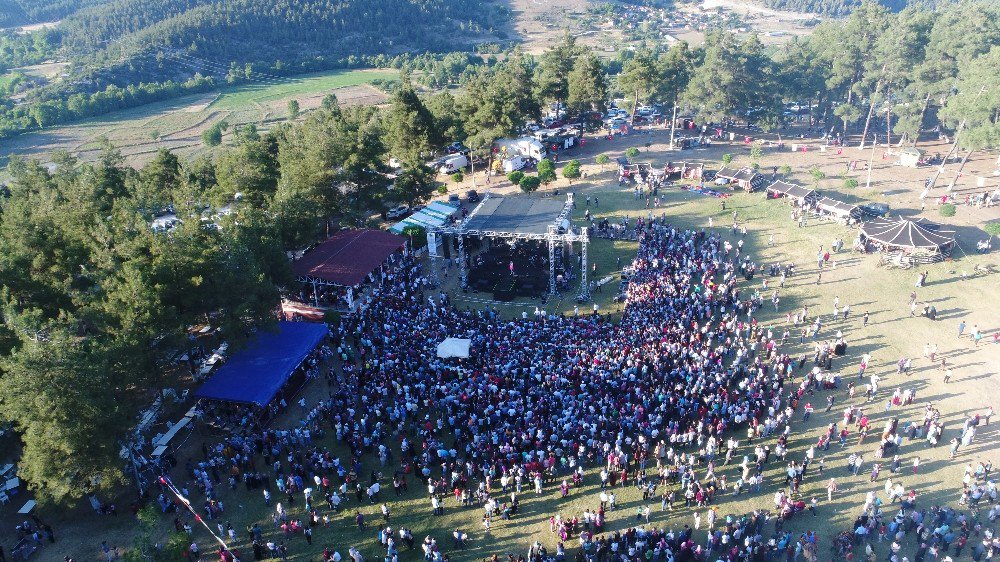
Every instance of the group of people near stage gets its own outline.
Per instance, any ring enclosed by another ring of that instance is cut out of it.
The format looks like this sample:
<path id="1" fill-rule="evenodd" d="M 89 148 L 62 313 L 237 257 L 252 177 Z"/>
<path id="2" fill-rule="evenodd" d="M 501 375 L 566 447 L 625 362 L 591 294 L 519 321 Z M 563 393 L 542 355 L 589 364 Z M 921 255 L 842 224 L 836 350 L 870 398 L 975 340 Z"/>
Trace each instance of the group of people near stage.
<path id="1" fill-rule="evenodd" d="M 626 307 L 620 321 L 614 323 L 598 315 L 542 316 L 529 320 L 504 320 L 493 310 L 459 311 L 445 294 L 430 294 L 421 265 L 408 258 L 386 276 L 363 311 L 331 327 L 330 350 L 345 361 L 328 375 L 329 397 L 305 408 L 298 428 L 245 430 L 203 450 L 203 459 L 187 461 L 188 491 L 198 494 L 203 518 L 226 518 L 212 492 L 220 486 L 245 487 L 287 510 L 304 503 L 307 515 L 301 527 L 323 528 L 326 510 L 350 510 L 361 527 L 372 508 L 414 488 L 426 491 L 428 515 L 473 504 L 482 507 L 483 527 L 515 516 L 520 494 L 565 493 L 582 483 L 583 469 L 603 465 L 620 481 L 654 488 L 661 481 L 678 485 L 677 502 L 705 506 L 731 486 L 713 467 L 732 456 L 735 443 L 722 435 L 736 428 L 752 442 L 772 433 L 787 432 L 801 393 L 784 389 L 795 363 L 753 316 L 763 300 L 742 295 L 737 285 L 747 258 L 717 234 L 677 229 L 656 218 L 639 224 L 640 245 L 623 292 Z M 435 346 L 446 337 L 471 338 L 473 355 L 462 361 L 437 359 Z M 315 443 L 330 433 L 351 451 L 341 459 Z M 765 459 L 755 454 L 744 472 L 760 474 Z M 290 516 L 276 512 L 276 527 Z"/>
<path id="2" fill-rule="evenodd" d="M 621 293 L 626 306 L 619 322 L 594 314 L 538 314 L 531 318 L 505 320 L 494 310 L 458 310 L 446 294 L 432 291 L 421 265 L 408 257 L 382 276 L 362 310 L 332 326 L 329 348 L 338 365 L 324 368 L 328 395 L 317 402 L 290 404 L 302 417 L 293 428 L 247 428 L 216 444 L 205 444 L 201 459 L 187 460 L 185 494 L 195 496 L 203 518 L 230 534 L 223 505 L 214 495 L 219 487 L 244 488 L 272 507 L 277 538 L 262 538 L 259 527 L 246 535 L 256 559 L 285 556 L 304 537 L 327 545 L 337 539 L 327 528 L 345 519 L 378 537 L 386 562 L 397 562 L 399 550 L 413 548 L 414 538 L 394 524 L 393 499 L 424 494 L 428 518 L 458 509 L 469 511 L 469 524 L 488 534 L 494 526 L 517 524 L 522 498 L 550 494 L 570 496 L 595 473 L 601 487 L 582 514 L 552 514 L 550 525 L 557 549 L 533 545 L 526 556 L 533 562 L 564 558 L 571 545 L 577 557 L 592 560 L 695 560 L 758 561 L 783 555 L 818 558 L 815 533 L 794 534 L 777 527 L 769 539 L 763 521 L 782 521 L 808 509 L 815 515 L 817 503 L 799 492 L 808 476 L 823 478 L 822 452 L 838 441 L 843 446 L 852 424 L 862 442 L 869 429 L 863 411 L 849 407 L 842 428 L 834 424 L 804 458 L 787 458 L 792 419 L 806 421 L 823 394 L 840 388 L 840 381 L 824 373 L 833 345 L 817 346 L 812 366 L 783 352 L 785 336 L 753 319 L 764 300 L 758 291 L 748 296 L 737 285 L 756 264 L 717 233 L 676 229 L 658 218 L 637 223 L 639 247 Z M 763 492 L 764 473 L 774 462 L 786 467 L 786 477 L 772 513 L 759 512 L 740 517 L 718 514 L 719 496 Z M 892 458 L 903 436 L 936 434 L 940 424 L 932 414 L 922 424 L 887 421 L 876 444 L 880 457 Z M 608 511 L 616 509 L 615 487 L 636 486 L 644 497 L 631 528 L 610 534 L 604 526 Z M 652 520 L 658 503 L 660 512 L 684 506 L 694 510 L 694 525 L 675 532 Z M 448 337 L 471 339 L 471 357 L 462 360 L 437 358 L 436 345 Z M 448 560 L 439 537 L 425 537 L 422 547 L 426 561 Z M 455 530 L 451 547 L 463 548 L 471 528 Z M 323 559 L 340 561 L 346 544 L 324 550 Z M 349 550 L 346 557 L 361 562 L 371 545 Z M 984 482 L 970 488 L 969 499 L 991 493 Z M 322 444 L 332 438 L 344 446 L 340 457 Z M 876 520 L 877 497 L 866 513 L 865 526 Z M 704 527 L 711 531 L 705 543 L 691 537 Z M 912 401 L 912 393 L 890 399 L 895 406 Z M 915 499 L 904 493 L 899 497 L 915 510 Z"/>

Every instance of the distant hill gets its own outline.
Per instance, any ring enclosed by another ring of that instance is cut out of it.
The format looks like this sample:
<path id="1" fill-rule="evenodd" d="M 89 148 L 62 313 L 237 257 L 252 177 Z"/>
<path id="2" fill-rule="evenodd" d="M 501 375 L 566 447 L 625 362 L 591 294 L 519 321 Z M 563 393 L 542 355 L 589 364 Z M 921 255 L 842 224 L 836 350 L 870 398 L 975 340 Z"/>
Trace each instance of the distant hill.
<path id="1" fill-rule="evenodd" d="M 0 27 L 10 27 L 26 23 L 27 17 L 22 8 L 14 0 L 0 0 Z"/>
<path id="2" fill-rule="evenodd" d="M 58 58 L 72 63 L 67 78 L 23 91 L 19 104 L 0 98 L 0 137 L 212 88 L 225 83 L 248 82 L 270 83 L 288 75 L 329 69 L 388 65 L 395 55 L 410 53 L 470 51 L 479 43 L 506 43 L 512 14 L 506 0 L 0 0 L 0 10 L 11 26 L 61 19 L 61 24 L 47 36 L 53 42 L 34 52 L 38 37 L 7 34 L 6 40 L 35 59 Z M 0 51 L 0 71 L 22 65 L 27 58 L 4 57 Z"/>
<path id="3" fill-rule="evenodd" d="M 0 0 L 0 27 L 13 27 L 36 23 L 48 22 L 61 19 L 66 16 L 82 9 L 105 3 L 111 0 Z"/>
<path id="4" fill-rule="evenodd" d="M 106 50 L 110 56 L 118 58 L 159 49 L 181 49 L 191 56 L 207 58 L 214 62 L 226 61 L 257 62 L 293 61 L 304 57 L 396 53 L 408 50 L 440 50 L 469 42 L 490 33 L 503 24 L 504 16 L 498 13 L 501 6 L 498 0 L 113 0 L 69 15 L 60 27 L 64 34 L 63 46 L 71 53 L 99 53 Z"/>

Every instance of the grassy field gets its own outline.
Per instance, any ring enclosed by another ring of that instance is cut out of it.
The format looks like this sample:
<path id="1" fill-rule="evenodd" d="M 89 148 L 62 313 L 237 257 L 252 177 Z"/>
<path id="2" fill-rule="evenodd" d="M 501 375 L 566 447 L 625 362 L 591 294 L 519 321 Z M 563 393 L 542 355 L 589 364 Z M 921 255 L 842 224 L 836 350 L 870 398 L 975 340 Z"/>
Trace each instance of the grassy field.
<path id="1" fill-rule="evenodd" d="M 962 417 L 997 399 L 997 387 L 987 379 L 996 372 L 997 345 L 975 348 L 953 337 L 958 318 L 994 329 L 989 312 L 976 310 L 976 304 L 997 298 L 996 285 L 983 278 L 960 283 L 947 273 L 954 264 L 931 265 L 931 284 L 920 292 L 919 299 L 935 302 L 942 314 L 938 322 L 909 317 L 905 302 L 916 272 L 876 269 L 873 257 L 842 253 L 833 257 L 837 268 L 827 272 L 821 285 L 816 285 L 812 265 L 815 249 L 839 237 L 850 237 L 846 228 L 834 223 L 816 223 L 800 229 L 789 222 L 783 202 L 765 200 L 759 195 L 739 195 L 728 199 L 725 212 L 717 199 L 675 190 L 663 192 L 661 210 L 673 224 L 683 228 L 705 228 L 710 215 L 717 226 L 730 223 L 733 209 L 748 226 L 747 247 L 760 263 L 795 262 L 801 271 L 785 287 L 779 312 L 767 307 L 758 315 L 761 321 L 780 330 L 785 326 L 785 312 L 806 306 L 827 318 L 824 339 L 841 329 L 849 340 L 848 358 L 836 360 L 834 370 L 851 380 L 861 353 L 873 353 L 875 369 L 887 382 L 877 401 L 865 407 L 877 428 L 891 415 L 913 422 L 928 401 L 938 405 L 950 425 L 949 439 Z M 418 541 L 425 536 L 435 537 L 454 561 L 482 559 L 495 553 L 522 553 L 536 538 L 553 549 L 557 540 L 546 524 L 551 515 L 571 517 L 597 505 L 596 469 L 590 469 L 584 486 L 563 500 L 553 485 L 539 498 L 525 491 L 521 513 L 512 521 L 495 521 L 489 533 L 483 531 L 479 507 L 463 508 L 450 500 L 442 517 L 432 517 L 426 495 L 412 480 L 410 492 L 401 499 L 387 496 L 393 513 L 388 525 L 409 527 Z M 873 486 L 867 478 L 874 443 L 857 446 L 853 441 L 844 449 L 838 445 L 820 454 L 827 467 L 824 476 L 810 475 L 803 489 L 805 498 L 820 497 L 820 518 L 803 513 L 789 522 L 790 529 L 819 531 L 825 560 L 830 537 L 850 526 L 869 488 L 881 489 L 885 476 Z M 956 504 L 963 463 L 994 455 L 995 429 L 991 427 L 980 434 L 979 441 L 954 464 L 946 459 L 946 446 L 929 449 L 921 442 L 905 443 L 902 452 L 907 468 L 914 455 L 922 456 L 922 475 L 901 477 L 905 486 L 917 488 L 922 507 L 943 503 Z M 299 536 L 290 540 L 294 560 L 309 560 L 327 545 L 342 550 L 355 545 L 369 558 L 383 554 L 374 537 L 381 521 L 377 505 L 357 505 L 351 500 L 343 514 L 335 515 L 330 529 L 318 529 L 311 547 Z M 603 181 L 580 186 L 577 193 L 598 195 L 602 205 L 595 215 L 613 217 L 645 215 L 648 211 L 614 183 Z M 736 497 L 725 493 L 717 503 L 722 514 L 740 514 L 757 508 L 772 509 L 771 496 L 783 483 L 783 463 L 770 464 L 764 492 Z M 838 406 L 830 413 L 818 413 L 807 422 L 795 420 L 790 459 L 799 459 L 829 422 L 839 421 L 841 406 L 848 401 L 845 388 L 834 393 Z M 228 503 L 240 508 L 231 518 L 241 526 L 255 520 L 271 530 L 269 511 L 258 497 L 239 492 L 228 497 Z M 638 490 L 629 487 L 618 490 L 620 509 L 609 516 L 609 531 L 634 525 L 636 509 L 645 505 Z M 946 386 L 929 362 L 921 360 L 919 350 L 926 340 L 937 342 L 960 374 Z M 591 254 L 606 272 L 619 256 L 629 259 L 635 244 L 597 240 Z M 694 523 L 690 508 L 664 514 L 654 502 L 651 526 L 677 529 Z M 918 401 L 912 406 L 885 414 L 882 405 L 896 385 L 917 390 Z M 861 477 L 849 477 L 843 467 L 851 451 L 862 452 L 869 460 Z M 828 320 L 835 295 L 855 310 L 847 320 Z M 901 356 L 914 357 L 916 373 L 908 378 L 895 375 L 894 362 Z M 459 553 L 450 548 L 450 533 L 458 528 L 470 534 L 469 548 Z M 826 501 L 825 484 L 830 476 L 837 476 L 841 490 L 831 503 Z M 810 340 L 800 346 L 794 336 L 788 350 L 795 355 L 812 351 Z M 361 532 L 352 521 L 356 509 L 367 517 L 368 529 Z M 611 309 L 612 290 L 599 295 L 603 310 Z M 862 329 L 860 318 L 865 310 L 871 313 L 871 323 Z M 733 481 L 738 469 L 732 465 L 721 470 Z M 820 411 L 826 392 L 811 399 Z M 567 301 L 552 309 L 568 312 L 573 304 Z M 319 399 L 325 390 L 313 388 L 309 397 Z M 745 284 L 745 291 L 759 287 L 760 279 Z M 418 560 L 418 552 L 404 554 L 402 560 Z M 336 452 L 346 454 L 336 443 L 323 442 Z M 363 474 L 381 467 L 366 462 Z M 300 497 L 292 511 L 301 514 Z M 723 227 L 722 233 L 732 240 L 731 230 Z M 775 246 L 766 246 L 770 235 L 775 237 Z M 854 402 L 862 405 L 861 392 Z"/>
<path id="2" fill-rule="evenodd" d="M 8 72 L 4 74 L 0 74 L 0 90 L 5 90 L 14 79 L 14 72 Z"/>
<path id="3" fill-rule="evenodd" d="M 876 429 L 896 415 L 902 425 L 920 419 L 926 404 L 935 404 L 946 424 L 943 442 L 958 434 L 963 419 L 989 405 L 1000 406 L 1000 389 L 996 382 L 1000 346 L 985 342 L 977 347 L 967 338 L 956 338 L 958 320 L 983 328 L 989 340 L 998 328 L 994 304 L 1000 297 L 997 275 L 962 280 L 959 273 L 978 263 L 996 263 L 995 255 L 966 255 L 969 245 L 951 261 L 927 266 L 929 284 L 917 290 L 919 302 L 933 303 L 939 311 L 938 322 L 910 316 L 907 301 L 918 272 L 876 268 L 877 257 L 844 251 L 831 258 L 836 264 L 816 285 L 815 254 L 839 236 L 850 246 L 854 233 L 838 223 L 813 222 L 800 229 L 790 221 L 787 204 L 755 194 L 736 194 L 723 200 L 672 188 L 660 191 L 661 206 L 651 211 L 679 228 L 707 228 L 711 216 L 716 230 L 733 241 L 740 236 L 731 231 L 733 210 L 748 230 L 744 246 L 759 264 L 794 263 L 799 271 L 782 290 L 779 311 L 765 305 L 757 319 L 780 333 L 787 327 L 785 315 L 808 305 L 811 314 L 824 316 L 823 340 L 841 330 L 849 343 L 846 357 L 835 359 L 833 369 L 847 381 L 855 379 L 861 354 L 873 354 L 868 373 L 882 376 L 882 389 L 874 401 L 866 404 L 863 389 L 851 400 L 844 387 L 832 393 L 837 403 L 831 413 L 823 412 L 827 390 L 809 398 L 818 410 L 807 423 L 796 417 L 792 427 L 789 459 L 800 459 L 829 423 L 841 421 L 841 409 L 848 403 L 864 407 Z M 482 528 L 480 508 L 462 508 L 452 500 L 446 503 L 444 516 L 432 516 L 426 494 L 412 478 L 408 494 L 396 499 L 387 485 L 383 496 L 393 511 L 388 526 L 410 528 L 418 543 L 426 536 L 434 537 L 453 561 L 466 562 L 508 552 L 522 554 L 535 539 L 554 549 L 557 537 L 549 532 L 548 519 L 556 513 L 569 518 L 597 505 L 596 467 L 589 467 L 583 486 L 562 500 L 555 486 L 549 485 L 541 497 L 525 490 L 521 511 L 512 521 L 494 521 L 489 533 Z M 819 532 L 821 560 L 830 560 L 830 538 L 851 526 L 869 489 L 881 492 L 888 471 L 873 485 L 868 478 L 877 439 L 816 452 L 826 465 L 823 476 L 811 469 L 802 489 L 804 498 L 819 498 L 819 517 L 801 513 L 788 522 L 786 529 Z M 315 560 L 327 545 L 345 554 L 354 545 L 371 561 L 385 554 L 375 538 L 382 519 L 377 505 L 356 505 L 352 496 L 343 512 L 331 515 L 330 528 L 316 528 L 312 546 L 300 536 L 284 538 L 271 522 L 272 508 L 265 507 L 259 492 L 231 491 L 224 483 L 218 490 L 228 509 L 221 523 L 231 523 L 241 536 L 235 547 L 248 551 L 243 528 L 259 521 L 268 537 L 288 541 L 291 561 Z M 890 476 L 918 492 L 918 506 L 957 505 L 965 464 L 985 460 L 998 464 L 996 423 L 980 430 L 973 445 L 951 461 L 945 444 L 932 449 L 923 441 L 904 442 L 901 453 L 904 473 Z M 531 197 L 541 197 L 556 189 L 574 191 L 578 202 L 575 219 L 581 220 L 587 196 L 600 198 L 600 208 L 590 207 L 597 219 L 646 216 L 651 210 L 616 183 L 614 175 L 589 163 L 594 154 L 605 151 L 615 157 L 630 144 L 646 146 L 641 137 L 619 145 L 587 143 L 584 170 L 588 177 L 569 186 L 562 181 Z M 98 560 L 97 546 L 104 538 L 117 545 L 131 545 L 129 517 L 113 520 L 42 510 L 41 515 L 55 526 L 62 546 L 44 549 L 41 560 L 60 560 L 67 553 L 79 560 Z M 757 508 L 772 509 L 771 496 L 784 484 L 782 462 L 769 464 L 764 491 L 735 497 L 728 493 L 716 499 L 721 514 L 741 514 Z M 635 250 L 634 243 L 594 240 L 589 255 L 598 265 L 598 277 L 616 273 L 619 256 L 626 264 Z M 634 526 L 636 509 L 645 505 L 638 490 L 628 487 L 618 490 L 620 510 L 609 513 L 607 531 Z M 662 513 L 655 502 L 650 525 L 675 530 L 694 523 L 690 508 Z M 945 384 L 942 373 L 921 352 L 925 344 L 933 342 L 955 371 L 951 382 Z M 187 458 L 199 459 L 201 442 L 213 442 L 217 437 L 196 431 L 178 457 L 182 467 Z M 895 388 L 915 390 L 917 398 L 913 405 L 885 411 L 884 404 Z M 892 168 L 878 169 L 876 191 L 858 193 L 866 198 L 889 191 L 898 175 Z M 851 451 L 864 454 L 866 461 L 861 476 L 850 476 L 844 466 Z M 615 314 L 613 282 L 595 296 L 603 312 Z M 793 356 L 812 353 L 812 340 L 800 343 L 794 330 L 785 349 Z M 822 157 L 817 153 L 797 156 L 795 174 L 804 179 L 806 169 Z M 834 297 L 853 308 L 849 319 L 830 319 Z M 466 551 L 452 549 L 450 535 L 458 528 L 470 534 Z M 325 384 L 317 381 L 305 390 L 309 404 L 327 395 Z M 297 405 L 275 423 L 279 428 L 294 425 L 302 413 Z M 902 357 L 913 358 L 913 369 L 908 376 L 896 374 L 895 362 Z M 274 499 L 285 502 L 291 517 L 305 517 L 301 495 L 290 507 L 284 497 Z M 652 146 L 640 158 L 655 161 L 676 158 Z M 328 436 L 319 443 L 346 460 L 349 453 Z M 571 297 L 547 305 L 549 311 L 570 312 L 574 304 Z M 501 308 L 513 316 L 537 304 L 528 300 Z M 824 486 L 831 476 L 837 479 L 840 490 L 828 503 Z M 205 552 L 211 548 L 211 537 L 196 527 L 194 538 Z M 480 308 L 493 305 L 454 294 L 461 306 Z M 359 530 L 353 522 L 356 510 L 367 516 L 367 530 Z M 403 562 L 419 562 L 420 548 L 400 554 Z M 365 458 L 363 474 L 383 469 L 371 458 Z M 895 209 L 902 211 L 908 194 L 891 195 Z M 783 164 L 782 155 L 765 156 L 764 167 Z M 920 475 L 912 475 L 908 468 L 916 456 L 921 458 Z M 731 465 L 718 470 L 733 482 L 738 469 Z M 761 276 L 741 287 L 750 292 L 761 287 Z M 906 542 L 903 553 L 912 559 L 917 545 Z M 188 480 L 181 469 L 172 474 L 179 484 Z M 163 518 L 162 533 L 167 534 L 173 517 Z M 511 188 L 494 184 L 496 193 L 512 193 Z M 861 317 L 867 310 L 872 321 L 862 327 Z M 881 558 L 887 544 L 875 544 Z M 570 557 L 578 543 L 570 542 Z M 750 451 L 744 446 L 735 458 Z M 979 220 L 963 214 L 961 220 Z M 794 385 L 805 373 L 798 371 Z"/>
<path id="4" fill-rule="evenodd" d="M 306 112 L 319 106 L 323 97 L 331 93 L 336 94 L 343 105 L 382 103 L 385 99 L 384 94 L 367 85 L 373 80 L 399 77 L 396 70 L 350 70 L 310 74 L 285 79 L 276 83 L 242 85 L 213 92 L 185 97 L 122 111 L 81 122 L 58 127 L 5 140 L 0 157 L 0 166 L 10 154 L 30 155 L 45 160 L 54 150 L 66 150 L 87 161 L 97 157 L 101 138 L 107 138 L 120 149 L 130 163 L 140 165 L 159 149 L 168 149 L 188 158 L 208 151 L 201 143 L 200 134 L 214 123 L 224 119 L 232 126 L 254 123 L 263 128 L 287 117 L 287 102 L 292 99 L 299 101 L 302 111 Z"/>
<path id="5" fill-rule="evenodd" d="M 261 104 L 277 101 L 286 101 L 301 96 L 312 96 L 316 94 L 347 87 L 365 84 L 377 79 L 385 80 L 399 78 L 398 70 L 364 70 L 309 74 L 294 78 L 279 84 L 255 85 L 247 85 L 231 91 L 224 92 L 210 107 L 221 109 L 236 109 L 251 104 Z"/>

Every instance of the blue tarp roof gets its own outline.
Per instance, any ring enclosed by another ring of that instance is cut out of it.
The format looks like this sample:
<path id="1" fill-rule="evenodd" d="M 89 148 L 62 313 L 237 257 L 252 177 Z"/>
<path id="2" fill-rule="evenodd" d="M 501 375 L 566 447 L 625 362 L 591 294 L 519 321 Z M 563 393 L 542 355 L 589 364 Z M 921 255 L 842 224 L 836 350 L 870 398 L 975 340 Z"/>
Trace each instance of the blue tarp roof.
<path id="1" fill-rule="evenodd" d="M 325 324 L 283 321 L 278 323 L 277 331 L 260 331 L 249 341 L 244 349 L 236 353 L 196 391 L 195 395 L 200 398 L 254 404 L 265 406 L 271 401 L 297 368 L 329 332 Z"/>
<path id="2" fill-rule="evenodd" d="M 419 211 L 392 226 L 389 231 L 398 234 L 402 234 L 405 228 L 409 226 L 418 226 L 426 228 L 431 227 L 440 226 L 446 223 L 450 217 L 456 214 L 458 210 L 457 206 L 435 201 L 431 203 Z"/>

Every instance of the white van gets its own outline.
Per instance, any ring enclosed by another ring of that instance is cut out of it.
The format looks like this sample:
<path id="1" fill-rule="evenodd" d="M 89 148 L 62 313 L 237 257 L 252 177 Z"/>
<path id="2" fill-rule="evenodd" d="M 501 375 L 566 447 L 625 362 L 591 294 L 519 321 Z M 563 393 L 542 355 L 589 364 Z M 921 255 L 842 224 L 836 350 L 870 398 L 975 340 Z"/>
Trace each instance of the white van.
<path id="1" fill-rule="evenodd" d="M 548 155 L 545 147 L 538 139 L 531 137 L 523 137 L 515 139 L 499 139 L 493 144 L 498 152 L 505 152 L 507 157 L 515 155 L 519 155 L 525 158 L 530 158 L 539 161 Z"/>
<path id="2" fill-rule="evenodd" d="M 454 173 L 464 169 L 469 165 L 469 159 L 463 154 L 454 154 L 443 159 L 438 168 L 439 173 L 446 174 Z"/>
<path id="3" fill-rule="evenodd" d="M 524 157 L 517 155 L 509 157 L 503 161 L 503 170 L 505 174 L 510 173 L 514 171 L 523 169 L 527 163 Z"/>

